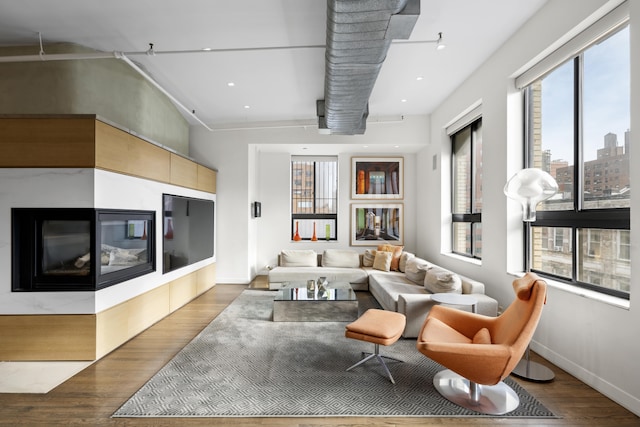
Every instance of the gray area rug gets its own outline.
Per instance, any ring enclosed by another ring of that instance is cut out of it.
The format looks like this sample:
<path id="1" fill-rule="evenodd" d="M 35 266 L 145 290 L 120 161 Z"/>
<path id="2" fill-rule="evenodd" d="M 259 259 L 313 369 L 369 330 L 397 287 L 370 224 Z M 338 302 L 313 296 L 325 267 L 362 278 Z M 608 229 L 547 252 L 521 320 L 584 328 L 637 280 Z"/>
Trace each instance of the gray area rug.
<path id="1" fill-rule="evenodd" d="M 349 372 L 344 370 L 360 359 L 362 351 L 373 351 L 373 344 L 344 338 L 345 322 L 272 322 L 272 304 L 277 291 L 246 290 L 123 405 L 114 413 L 113 417 L 258 417 L 369 416 L 484 416 L 457 406 L 441 397 L 432 384 L 433 376 L 444 368 L 417 352 L 414 339 L 401 339 L 390 347 L 381 346 L 381 353 L 404 361 L 404 363 L 392 362 L 388 364 L 397 385 L 390 383 L 377 361 L 372 360 Z M 520 396 L 520 406 L 504 417 L 555 417 L 552 413 L 510 378 L 506 381 Z M 357 292 L 361 312 L 377 305 L 375 299 L 365 292 Z"/>

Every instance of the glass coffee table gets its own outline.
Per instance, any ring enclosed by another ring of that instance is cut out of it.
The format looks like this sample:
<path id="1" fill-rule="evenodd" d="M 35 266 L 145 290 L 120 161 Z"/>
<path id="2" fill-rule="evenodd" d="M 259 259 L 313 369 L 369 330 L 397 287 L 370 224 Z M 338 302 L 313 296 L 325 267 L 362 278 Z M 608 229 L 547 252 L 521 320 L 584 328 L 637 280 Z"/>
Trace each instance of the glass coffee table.
<path id="1" fill-rule="evenodd" d="M 358 303 L 355 292 L 348 282 L 334 282 L 328 283 L 323 286 L 316 286 L 314 290 L 308 290 L 306 282 L 288 282 L 278 292 L 278 296 L 274 299 L 273 312 L 273 321 L 298 321 L 303 322 L 338 321 L 352 321 L 358 318 Z"/>

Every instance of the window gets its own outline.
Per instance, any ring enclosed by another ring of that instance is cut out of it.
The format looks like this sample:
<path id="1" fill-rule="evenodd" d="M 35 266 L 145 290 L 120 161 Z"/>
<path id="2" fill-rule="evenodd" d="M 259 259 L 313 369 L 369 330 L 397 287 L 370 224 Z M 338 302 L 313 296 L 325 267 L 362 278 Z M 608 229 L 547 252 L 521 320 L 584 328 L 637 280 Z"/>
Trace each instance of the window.
<path id="1" fill-rule="evenodd" d="M 529 226 L 526 251 L 528 267 L 533 271 L 582 287 L 628 299 L 630 287 L 629 251 L 630 205 L 629 152 L 630 142 L 630 58 L 629 25 L 619 20 L 615 27 L 610 27 L 580 49 L 578 54 L 572 56 L 524 86 L 527 166 L 543 169 L 555 177 L 559 187 L 558 194 L 538 206 L 537 220 Z"/>
<path id="2" fill-rule="evenodd" d="M 480 259 L 482 254 L 482 225 L 481 221 L 482 201 L 482 119 L 477 119 L 452 135 L 452 197 L 452 252 L 459 254 Z"/>
<path id="3" fill-rule="evenodd" d="M 337 157 L 311 157 L 293 156 L 291 162 L 291 207 L 292 211 L 291 222 L 291 236 L 299 235 L 302 240 L 311 240 L 314 235 L 319 239 L 336 240 L 337 232 L 337 170 L 338 164 Z"/>

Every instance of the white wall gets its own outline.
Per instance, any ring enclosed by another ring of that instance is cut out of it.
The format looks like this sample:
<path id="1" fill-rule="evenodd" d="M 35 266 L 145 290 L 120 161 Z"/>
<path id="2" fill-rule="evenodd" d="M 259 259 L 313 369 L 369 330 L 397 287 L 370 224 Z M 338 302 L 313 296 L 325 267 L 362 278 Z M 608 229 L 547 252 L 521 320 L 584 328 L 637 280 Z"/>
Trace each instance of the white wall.
<path id="1" fill-rule="evenodd" d="M 413 251 L 416 247 L 415 223 L 416 219 L 415 197 L 417 164 L 415 153 L 426 146 L 428 134 L 428 120 L 425 115 L 382 123 L 371 123 L 365 135 L 351 136 L 319 135 L 316 127 L 278 127 L 239 131 L 222 131 L 210 132 L 201 128 L 192 130 L 190 155 L 202 163 L 218 170 L 217 189 L 219 226 L 218 230 L 217 283 L 248 283 L 258 274 L 266 274 L 266 265 L 275 265 L 279 251 L 285 248 L 311 248 L 321 253 L 327 247 L 349 248 L 350 210 L 350 169 L 352 156 L 404 156 L 405 173 L 404 223 L 406 248 Z M 291 154 L 304 155 L 339 155 L 339 217 L 337 242 L 292 242 L 290 232 L 290 158 Z M 251 202 L 256 200 L 262 202 L 262 217 L 253 219 L 250 212 Z M 364 251 L 365 247 L 357 247 L 357 251 Z"/>
<path id="2" fill-rule="evenodd" d="M 522 233 L 519 206 L 508 201 L 501 191 L 508 178 L 522 166 L 522 116 L 520 95 L 513 86 L 513 77 L 539 54 L 586 21 L 604 5 L 610 9 L 613 4 L 602 0 L 551 0 L 442 104 L 431 115 L 431 145 L 419 154 L 423 162 L 438 154 L 442 161 L 438 171 L 419 170 L 418 180 L 424 183 L 418 194 L 418 209 L 428 213 L 425 220 L 418 223 L 417 231 L 419 236 L 434 235 L 433 230 L 443 230 L 436 239 L 419 239 L 419 251 L 433 261 L 485 282 L 487 292 L 505 306 L 513 299 L 511 283 L 515 277 L 507 272 L 522 271 Z M 636 364 L 640 357 L 640 341 L 636 339 L 636 326 L 640 321 L 640 311 L 634 302 L 640 291 L 640 282 L 632 280 L 630 307 L 624 307 L 625 301 L 597 297 L 551 282 L 546 307 L 531 347 L 544 357 L 620 403 L 640 415 L 640 377 Z M 483 256 L 481 265 L 464 261 L 446 254 L 449 248 L 448 235 L 450 141 L 444 131 L 445 125 L 480 98 L 483 104 Z M 640 32 L 632 22 L 640 20 L 640 2 L 631 2 L 631 76 L 640 76 Z M 640 127 L 640 111 L 637 106 L 640 98 L 640 82 L 632 78 L 631 99 L 637 100 L 632 106 L 631 129 Z M 632 265 L 637 266 L 640 259 L 638 248 L 638 215 L 632 215 L 631 234 Z M 631 150 L 631 187 L 640 186 L 640 153 Z M 431 209 L 427 200 L 440 200 L 440 209 Z M 632 198 L 632 211 L 638 212 L 640 205 L 637 198 Z"/>

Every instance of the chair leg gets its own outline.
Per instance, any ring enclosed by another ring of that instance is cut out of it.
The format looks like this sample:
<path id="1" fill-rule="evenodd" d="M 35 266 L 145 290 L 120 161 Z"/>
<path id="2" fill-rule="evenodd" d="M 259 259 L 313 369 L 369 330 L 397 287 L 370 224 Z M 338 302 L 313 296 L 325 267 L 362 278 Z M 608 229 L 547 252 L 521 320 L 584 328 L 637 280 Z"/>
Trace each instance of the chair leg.
<path id="1" fill-rule="evenodd" d="M 495 415 L 500 415 L 505 414 L 514 410 L 519 406 L 519 398 L 513 389 L 503 382 L 491 386 L 476 384 L 450 370 L 444 370 L 436 374 L 433 381 L 435 387 L 442 396 L 454 403 L 467 409 L 486 414 Z"/>
<path id="2" fill-rule="evenodd" d="M 355 364 L 345 370 L 348 371 L 364 363 L 375 357 L 382 366 L 391 382 L 391 383 L 396 384 L 383 358 L 390 360 L 402 362 L 400 360 L 385 356 L 381 355 L 379 351 L 379 344 L 374 343 L 374 353 L 367 353 L 363 352 L 362 355 L 369 354 L 367 357 L 365 357 Z"/>

